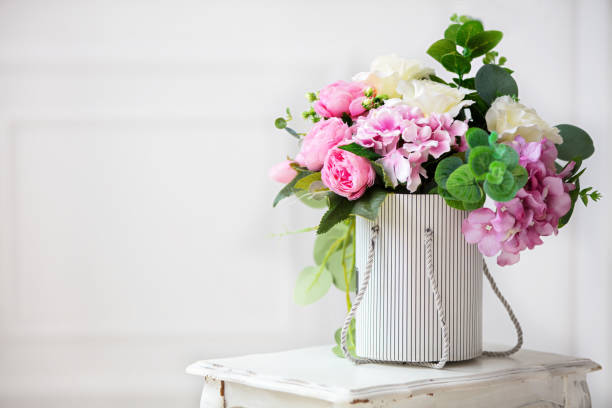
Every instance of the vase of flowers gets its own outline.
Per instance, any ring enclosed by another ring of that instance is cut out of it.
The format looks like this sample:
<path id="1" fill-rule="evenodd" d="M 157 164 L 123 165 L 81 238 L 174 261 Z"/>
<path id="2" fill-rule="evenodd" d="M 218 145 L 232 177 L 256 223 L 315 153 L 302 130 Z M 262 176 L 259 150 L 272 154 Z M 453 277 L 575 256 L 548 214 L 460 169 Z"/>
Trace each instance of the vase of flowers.
<path id="1" fill-rule="evenodd" d="M 327 208 L 316 230 L 313 266 L 306 267 L 299 275 L 294 294 L 297 304 L 309 304 L 324 296 L 332 284 L 345 294 L 348 315 L 344 327 L 336 332 L 335 353 L 359 361 L 358 355 L 377 361 L 425 362 L 469 359 L 481 353 L 482 256 L 495 257 L 499 266 L 517 264 L 521 252 L 544 243 L 540 237 L 554 235 L 569 221 L 577 201 L 597 201 L 601 195 L 591 187 L 581 187 L 582 162 L 594 153 L 593 141 L 583 129 L 567 124 L 551 126 L 519 98 L 519 90 L 505 59 L 494 49 L 503 37 L 501 31 L 485 30 L 481 20 L 454 14 L 442 40 L 435 41 L 426 52 L 455 77 L 447 81 L 435 75 L 434 70 L 417 61 L 391 55 L 375 58 L 369 71 L 356 74 L 352 80 L 340 80 L 306 95 L 312 106 L 301 115 L 314 124 L 305 134 L 290 128 L 291 112 L 274 123 L 300 142 L 297 154 L 273 167 L 271 177 L 285 184 L 273 204 L 293 195 L 310 206 Z M 473 76 L 469 74 L 474 64 L 482 64 Z M 501 298 L 484 264 L 485 274 Z"/>

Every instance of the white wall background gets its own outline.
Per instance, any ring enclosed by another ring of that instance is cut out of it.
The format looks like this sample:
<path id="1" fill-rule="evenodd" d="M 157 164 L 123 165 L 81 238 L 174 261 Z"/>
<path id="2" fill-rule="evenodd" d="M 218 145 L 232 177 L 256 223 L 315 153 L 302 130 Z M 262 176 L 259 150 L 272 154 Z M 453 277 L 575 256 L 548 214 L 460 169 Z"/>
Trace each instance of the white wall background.
<path id="1" fill-rule="evenodd" d="M 0 1 L 0 407 L 197 406 L 201 382 L 182 373 L 186 364 L 198 359 L 327 343 L 343 318 L 342 297 L 333 292 L 319 304 L 303 308 L 292 305 L 292 286 L 299 270 L 310 262 L 312 235 L 272 238 L 270 234 L 315 225 L 320 215 L 293 202 L 272 210 L 270 203 L 279 186 L 267 179 L 267 169 L 295 147 L 292 139 L 272 128 L 272 120 L 289 105 L 297 114 L 306 106 L 303 93 L 367 68 L 372 57 L 389 51 L 423 59 L 443 72 L 425 53 L 427 46 L 440 37 L 451 12 L 473 14 L 506 34 L 500 47 L 516 74 L 523 102 L 533 106 L 553 124 L 568 122 L 585 127 L 594 137 L 598 148 L 585 178 L 605 193 L 605 199 L 588 212 L 579 207 L 571 226 L 536 250 L 526 254 L 519 266 L 493 271 L 525 327 L 526 347 L 590 357 L 605 366 L 590 378 L 595 407 L 612 407 L 612 352 L 611 178 L 608 165 L 612 152 L 608 122 L 611 110 L 611 1 L 354 1 L 136 1 Z M 485 339 L 495 342 L 513 342 L 512 327 L 489 292 L 485 292 Z"/>

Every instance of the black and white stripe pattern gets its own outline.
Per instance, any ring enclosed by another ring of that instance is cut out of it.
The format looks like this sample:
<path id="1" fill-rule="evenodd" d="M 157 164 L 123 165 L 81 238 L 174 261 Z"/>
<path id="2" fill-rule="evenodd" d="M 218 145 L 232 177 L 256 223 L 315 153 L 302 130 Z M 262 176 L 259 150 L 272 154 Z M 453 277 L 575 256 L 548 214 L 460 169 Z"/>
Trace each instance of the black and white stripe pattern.
<path id="1" fill-rule="evenodd" d="M 468 244 L 461 233 L 461 223 L 469 213 L 450 208 L 439 195 L 389 194 L 382 206 L 377 221 L 372 221 L 358 217 L 356 233 L 357 267 L 361 270 L 365 269 L 372 225 L 379 225 L 380 230 L 375 251 L 370 284 L 357 313 L 356 322 L 356 353 L 360 356 L 373 359 L 389 361 L 418 362 L 439 361 L 442 356 L 442 344 L 441 331 L 425 266 L 425 241 L 423 231 L 427 228 L 433 229 L 433 271 L 437 279 L 446 316 L 450 342 L 449 361 L 467 360 L 479 356 L 482 352 L 482 273 L 483 259 L 476 246 Z"/>

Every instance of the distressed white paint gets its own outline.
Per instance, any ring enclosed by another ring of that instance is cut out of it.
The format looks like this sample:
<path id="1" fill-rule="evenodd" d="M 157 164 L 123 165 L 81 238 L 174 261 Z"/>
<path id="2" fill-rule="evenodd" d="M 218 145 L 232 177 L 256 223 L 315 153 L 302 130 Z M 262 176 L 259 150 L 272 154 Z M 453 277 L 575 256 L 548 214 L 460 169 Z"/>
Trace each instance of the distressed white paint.
<path id="1" fill-rule="evenodd" d="M 196 407 L 201 382 L 182 374 L 182 367 L 195 359 L 298 347 L 329 342 L 343 318 L 343 296 L 334 292 L 317 304 L 303 308 L 293 305 L 291 289 L 300 268 L 311 263 L 312 236 L 307 234 L 272 240 L 268 234 L 315 225 L 320 214 L 289 201 L 273 211 L 269 203 L 279 187 L 267 180 L 266 169 L 295 149 L 294 141 L 271 127 L 273 119 L 289 105 L 297 115 L 305 106 L 303 93 L 365 69 L 373 56 L 394 51 L 438 66 L 423 51 L 439 36 L 453 11 L 481 16 L 488 27 L 503 29 L 502 52 L 516 72 L 521 98 L 552 123 L 569 122 L 585 126 L 595 137 L 599 152 L 590 160 L 588 180 L 607 194 L 612 190 L 606 159 L 612 155 L 607 120 L 610 106 L 610 1 L 530 1 L 452 0 L 421 2 L 382 0 L 288 2 L 284 1 L 96 0 L 4 0 L 0 6 L 0 405 L 14 407 L 114 406 Z M 610 199 L 605 200 L 587 212 L 579 208 L 574 225 L 536 250 L 526 253 L 519 267 L 491 270 L 524 326 L 526 347 L 591 357 L 607 367 L 612 366 L 612 272 Z M 506 342 L 515 335 L 498 301 L 485 289 L 483 327 L 485 340 Z M 591 376 L 594 406 L 612 406 L 612 374 L 605 370 Z M 222 167 L 229 157 L 245 167 Z M 221 172 L 241 189 L 218 176 Z"/>
<path id="2" fill-rule="evenodd" d="M 350 406 L 377 407 L 503 407 L 534 406 L 546 402 L 554 406 L 577 408 L 591 407 L 590 397 L 585 378 L 586 373 L 600 369 L 599 365 L 587 359 L 523 350 L 510 358 L 493 358 L 481 357 L 472 361 L 451 363 L 443 370 L 387 365 L 368 364 L 356 366 L 329 353 L 330 346 L 318 347 L 216 360 L 201 361 L 188 366 L 187 373 L 206 377 L 202 401 L 218 401 L 209 405 L 202 404 L 202 408 L 241 407 L 249 408 L 314 407 L 346 407 Z"/>

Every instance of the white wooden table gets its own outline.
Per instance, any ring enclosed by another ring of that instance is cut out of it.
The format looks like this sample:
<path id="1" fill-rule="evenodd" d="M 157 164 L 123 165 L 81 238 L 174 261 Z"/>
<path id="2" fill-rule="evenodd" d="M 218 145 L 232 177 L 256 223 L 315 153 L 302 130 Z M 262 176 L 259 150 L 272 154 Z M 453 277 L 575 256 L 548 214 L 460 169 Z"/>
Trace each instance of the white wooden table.
<path id="1" fill-rule="evenodd" d="M 201 408 L 246 408 L 383 407 L 387 408 L 410 407 L 500 408 L 505 407 L 591 407 L 591 402 L 585 375 L 602 367 L 588 359 L 524 350 L 508 358 L 495 358 L 483 357 L 466 362 L 450 363 L 442 370 L 390 365 L 354 365 L 332 354 L 330 345 L 282 352 L 196 362 L 187 368 L 187 373 L 204 377 L 204 388 L 201 400 Z"/>

